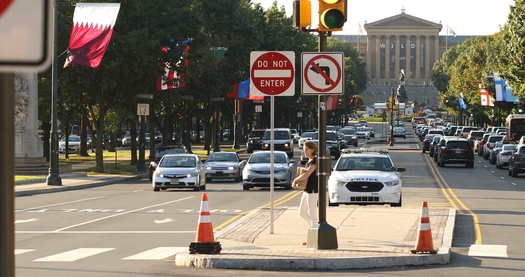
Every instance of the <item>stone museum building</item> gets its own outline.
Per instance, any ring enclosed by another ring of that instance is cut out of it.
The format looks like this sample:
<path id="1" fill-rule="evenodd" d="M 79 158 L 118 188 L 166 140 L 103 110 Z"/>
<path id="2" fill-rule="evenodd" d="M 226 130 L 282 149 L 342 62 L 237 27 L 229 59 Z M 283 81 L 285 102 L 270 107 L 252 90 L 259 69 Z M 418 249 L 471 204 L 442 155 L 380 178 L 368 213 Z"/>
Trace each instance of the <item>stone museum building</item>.
<path id="1" fill-rule="evenodd" d="M 348 41 L 357 49 L 366 64 L 368 80 L 367 90 L 361 94 L 365 105 L 372 105 L 377 102 L 384 102 L 391 92 L 391 88 L 398 85 L 401 68 L 405 71 L 407 87 L 407 93 L 409 100 L 418 104 L 424 104 L 428 106 L 434 106 L 438 104 L 438 92 L 432 84 L 431 78 L 433 65 L 447 49 L 474 36 L 440 36 L 439 34 L 443 28 L 442 24 L 433 22 L 407 14 L 403 8 L 400 14 L 373 22 L 364 24 L 366 35 L 356 35 L 350 36 L 334 35 L 334 37 Z"/>

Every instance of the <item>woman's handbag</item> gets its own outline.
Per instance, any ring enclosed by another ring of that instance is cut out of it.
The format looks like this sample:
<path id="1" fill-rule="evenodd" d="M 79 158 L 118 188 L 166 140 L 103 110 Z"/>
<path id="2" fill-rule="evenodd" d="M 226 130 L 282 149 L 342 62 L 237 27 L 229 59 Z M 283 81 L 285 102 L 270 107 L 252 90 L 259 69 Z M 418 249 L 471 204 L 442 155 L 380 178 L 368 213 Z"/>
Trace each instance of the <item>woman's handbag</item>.
<path id="1" fill-rule="evenodd" d="M 301 181 L 303 182 L 297 182 L 296 185 L 298 186 L 294 187 L 298 190 L 302 190 L 306 189 L 306 181 Z M 297 167 L 296 177 L 302 174 L 306 169 L 306 168 L 301 167 Z"/>

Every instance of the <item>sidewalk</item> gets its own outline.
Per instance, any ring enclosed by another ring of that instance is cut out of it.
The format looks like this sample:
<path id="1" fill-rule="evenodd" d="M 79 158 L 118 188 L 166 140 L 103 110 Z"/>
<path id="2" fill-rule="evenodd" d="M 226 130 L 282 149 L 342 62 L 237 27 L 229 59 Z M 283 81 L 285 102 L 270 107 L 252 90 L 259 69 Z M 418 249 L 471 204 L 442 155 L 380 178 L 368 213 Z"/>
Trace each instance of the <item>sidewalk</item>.
<path id="1" fill-rule="evenodd" d="M 85 174 L 75 173 L 70 174 L 65 174 L 61 176 L 63 186 L 47 186 L 45 180 L 34 181 L 29 183 L 25 182 L 20 182 L 15 185 L 15 196 L 26 196 L 38 194 L 49 193 L 90 188 L 109 185 L 130 180 L 141 178 L 141 175 L 102 175 L 86 176 Z"/>
<path id="2" fill-rule="evenodd" d="M 416 243 L 420 217 L 420 208 L 365 207 L 356 206 L 342 206 L 338 207 L 328 207 L 327 212 L 328 223 L 337 229 L 338 242 L 339 246 L 337 250 L 321 250 L 309 249 L 301 245 L 306 239 L 307 225 L 298 214 L 297 208 L 282 208 L 277 210 L 273 236 L 269 234 L 269 209 L 256 210 L 233 223 L 216 234 L 217 240 L 221 242 L 223 250 L 220 255 L 200 255 L 180 254 L 176 255 L 176 265 L 185 267 L 268 270 L 317 270 L 326 271 L 414 265 L 445 264 L 450 261 L 450 253 L 455 217 L 455 210 L 446 208 L 430 208 L 430 217 L 434 246 L 439 252 L 434 255 L 415 255 L 410 253 Z"/>

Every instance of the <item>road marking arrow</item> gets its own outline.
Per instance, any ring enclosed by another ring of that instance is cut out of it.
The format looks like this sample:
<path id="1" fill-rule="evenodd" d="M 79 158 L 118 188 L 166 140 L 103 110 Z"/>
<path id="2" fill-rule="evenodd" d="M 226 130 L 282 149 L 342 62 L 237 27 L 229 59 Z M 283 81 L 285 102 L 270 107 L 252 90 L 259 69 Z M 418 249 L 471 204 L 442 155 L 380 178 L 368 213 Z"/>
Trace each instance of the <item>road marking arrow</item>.
<path id="1" fill-rule="evenodd" d="M 163 209 L 157 209 L 159 210 L 153 210 L 147 212 L 149 213 L 164 213 L 165 210 Z"/>
<path id="2" fill-rule="evenodd" d="M 22 223 L 26 223 L 36 221 L 39 219 L 33 218 L 30 219 L 24 220 L 17 220 L 16 219 L 15 224 Z"/>
<path id="3" fill-rule="evenodd" d="M 174 220 L 170 218 L 165 218 L 167 219 L 159 220 L 155 220 L 153 221 L 157 224 L 162 224 L 167 223 L 175 221 Z"/>

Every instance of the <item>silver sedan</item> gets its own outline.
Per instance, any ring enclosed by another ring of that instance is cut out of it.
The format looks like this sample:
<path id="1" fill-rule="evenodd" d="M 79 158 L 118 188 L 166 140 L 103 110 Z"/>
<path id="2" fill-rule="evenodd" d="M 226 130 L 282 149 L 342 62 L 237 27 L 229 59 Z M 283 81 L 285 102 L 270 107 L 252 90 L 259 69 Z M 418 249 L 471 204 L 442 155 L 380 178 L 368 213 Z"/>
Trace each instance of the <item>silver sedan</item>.
<path id="1" fill-rule="evenodd" d="M 243 190 L 248 190 L 253 187 L 270 187 L 270 151 L 260 151 L 252 154 L 243 170 Z M 280 151 L 274 151 L 274 185 L 288 189 L 291 189 L 293 163 L 289 162 L 286 152 Z"/>
<path id="2" fill-rule="evenodd" d="M 206 170 L 206 180 L 215 179 L 233 179 L 237 182 L 241 181 L 242 177 L 242 170 L 246 162 L 247 161 L 241 161 L 237 153 L 233 152 L 215 152 L 210 154 L 205 164 Z"/>

